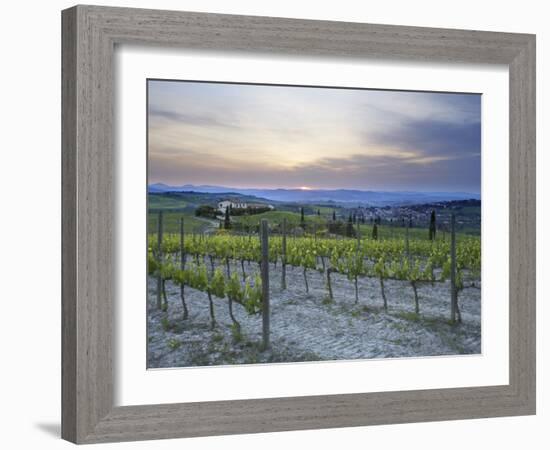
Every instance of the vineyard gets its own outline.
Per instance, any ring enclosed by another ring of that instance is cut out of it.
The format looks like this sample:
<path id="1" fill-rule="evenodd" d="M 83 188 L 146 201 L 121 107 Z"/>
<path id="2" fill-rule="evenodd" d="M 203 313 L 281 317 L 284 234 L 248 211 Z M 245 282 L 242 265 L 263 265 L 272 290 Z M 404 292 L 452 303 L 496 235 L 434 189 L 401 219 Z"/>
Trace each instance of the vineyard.
<path id="1" fill-rule="evenodd" d="M 163 233 L 162 215 L 159 215 L 157 232 L 148 236 L 149 301 L 149 364 L 154 367 L 301 360 L 337 359 L 479 352 L 480 328 L 481 250 L 480 238 L 455 234 L 453 228 L 447 240 L 409 239 L 408 232 L 405 238 L 383 239 L 358 231 L 356 238 L 324 238 L 289 235 L 285 221 L 276 227 L 279 233 L 271 233 L 267 221 L 263 219 L 261 234 L 239 235 L 220 233 L 209 235 L 188 235 L 182 218 L 179 233 Z M 434 342 L 438 339 L 445 341 L 446 348 Z M 409 348 L 415 341 L 419 350 Z"/>

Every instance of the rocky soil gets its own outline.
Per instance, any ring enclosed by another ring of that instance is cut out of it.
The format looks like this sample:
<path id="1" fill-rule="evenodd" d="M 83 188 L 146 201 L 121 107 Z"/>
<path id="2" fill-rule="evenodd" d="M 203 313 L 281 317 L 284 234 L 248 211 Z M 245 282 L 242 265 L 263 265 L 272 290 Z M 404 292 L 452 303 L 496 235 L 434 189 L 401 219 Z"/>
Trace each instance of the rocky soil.
<path id="1" fill-rule="evenodd" d="M 420 314 L 415 316 L 413 290 L 408 282 L 385 281 L 388 312 L 384 312 L 379 280 L 371 278 L 362 278 L 359 282 L 359 302 L 355 303 L 354 285 L 346 277 L 336 274 L 332 274 L 334 301 L 329 301 L 323 273 L 308 270 L 309 293 L 305 292 L 302 269 L 287 267 L 287 290 L 281 291 L 280 286 L 280 265 L 270 267 L 271 349 L 261 350 L 262 319 L 260 315 L 250 317 L 240 305 L 234 305 L 234 313 L 241 326 L 241 332 L 237 333 L 228 314 L 227 300 L 214 297 L 216 326 L 211 328 L 207 294 L 185 287 L 185 296 L 190 315 L 184 322 L 179 286 L 167 281 L 168 311 L 163 313 L 156 308 L 156 279 L 148 279 L 148 368 L 155 368 L 240 364 L 378 358 L 415 357 L 481 353 L 481 305 L 479 289 L 469 288 L 460 292 L 459 301 L 463 323 L 453 325 L 449 323 L 450 307 L 450 283 L 421 284 L 419 288 Z M 258 271 L 257 265 L 244 266 L 250 272 Z M 232 266 L 232 270 L 241 270 L 239 265 Z"/>

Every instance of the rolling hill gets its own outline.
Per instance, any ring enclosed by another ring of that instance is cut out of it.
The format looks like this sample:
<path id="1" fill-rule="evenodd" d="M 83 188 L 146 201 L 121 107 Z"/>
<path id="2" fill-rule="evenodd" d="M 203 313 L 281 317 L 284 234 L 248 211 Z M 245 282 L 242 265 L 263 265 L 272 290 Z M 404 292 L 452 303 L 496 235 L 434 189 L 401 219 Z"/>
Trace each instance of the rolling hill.
<path id="1" fill-rule="evenodd" d="M 148 186 L 148 193 L 187 192 L 192 193 L 215 194 L 228 197 L 237 195 L 250 197 L 256 200 L 266 200 L 274 202 L 321 203 L 330 203 L 346 205 L 384 206 L 389 205 L 404 205 L 423 204 L 437 202 L 474 199 L 479 200 L 480 194 L 461 192 L 425 192 L 403 191 L 383 191 L 340 189 L 267 189 L 233 188 L 209 185 L 194 185 L 170 186 L 159 182 Z"/>

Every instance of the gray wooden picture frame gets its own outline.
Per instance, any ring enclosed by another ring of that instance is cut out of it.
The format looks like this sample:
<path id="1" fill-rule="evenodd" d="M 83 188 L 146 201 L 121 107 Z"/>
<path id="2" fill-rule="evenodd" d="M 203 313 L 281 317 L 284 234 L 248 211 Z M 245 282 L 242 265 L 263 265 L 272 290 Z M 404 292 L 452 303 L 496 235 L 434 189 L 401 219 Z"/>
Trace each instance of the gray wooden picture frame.
<path id="1" fill-rule="evenodd" d="M 76 6 L 62 12 L 62 424 L 62 438 L 77 443 L 87 443 L 265 432 L 535 414 L 535 35 L 319 21 L 88 6 Z M 509 68 L 510 217 L 509 340 L 509 384 L 497 386 L 224 401 L 113 407 L 113 388 L 114 238 L 114 216 L 113 55 L 116 44 L 142 44 L 203 50 L 234 51 L 339 58 L 379 58 L 423 61 L 504 64 Z"/>

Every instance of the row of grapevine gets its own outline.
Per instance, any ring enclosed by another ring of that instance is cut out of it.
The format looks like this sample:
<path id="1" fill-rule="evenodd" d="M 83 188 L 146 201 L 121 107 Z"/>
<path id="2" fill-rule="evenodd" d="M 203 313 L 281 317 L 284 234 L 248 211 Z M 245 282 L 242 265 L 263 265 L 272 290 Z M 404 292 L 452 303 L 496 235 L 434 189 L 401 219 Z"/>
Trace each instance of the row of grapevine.
<path id="1" fill-rule="evenodd" d="M 305 288 L 309 292 L 308 271 L 315 270 L 325 274 L 327 293 L 330 299 L 334 298 L 331 279 L 333 273 L 343 274 L 355 285 L 355 302 L 359 301 L 358 280 L 361 276 L 379 279 L 383 307 L 387 310 L 388 305 L 384 282 L 389 279 L 409 282 L 414 293 L 415 311 L 419 312 L 418 288 L 421 283 L 442 282 L 451 279 L 453 309 L 458 310 L 457 296 L 459 291 L 466 287 L 465 278 L 469 278 L 469 286 L 475 286 L 475 280 L 480 277 L 481 264 L 480 260 L 481 252 L 479 238 L 462 238 L 458 246 L 452 238 L 451 243 L 440 241 L 356 239 L 319 239 L 304 237 L 286 240 L 286 235 L 272 236 L 266 244 L 266 255 L 263 254 L 260 240 L 247 236 L 226 235 L 196 236 L 183 242 L 177 235 L 164 235 L 157 233 L 157 255 L 171 255 L 176 261 L 179 253 L 182 262 L 189 255 L 194 261 L 193 270 L 205 271 L 204 260 L 209 260 L 212 274 L 221 273 L 220 269 L 214 269 L 216 261 L 226 266 L 225 280 L 238 280 L 237 274 L 230 272 L 230 261 L 240 262 L 242 274 L 242 287 L 246 290 L 249 277 L 245 269 L 245 264 L 256 263 L 261 267 L 261 261 L 263 256 L 276 266 L 279 260 L 282 267 L 281 288 L 286 289 L 285 274 L 287 265 L 302 269 Z M 153 240 L 148 247 L 155 249 Z M 166 274 L 161 272 L 160 278 L 164 279 Z M 456 257 L 453 259 L 453 244 Z"/>
<path id="2" fill-rule="evenodd" d="M 417 240 L 410 240 L 408 250 L 403 240 L 379 240 L 365 239 L 358 244 L 355 239 L 343 239 L 339 240 L 304 237 L 289 240 L 286 246 L 286 263 L 292 264 L 292 260 L 299 260 L 310 266 L 317 263 L 301 256 L 309 251 L 319 257 L 329 258 L 335 254 L 357 253 L 365 259 L 371 261 L 377 261 L 381 257 L 388 259 L 401 259 L 407 254 L 414 259 L 426 260 L 430 259 L 434 267 L 442 267 L 449 257 L 450 253 L 450 243 L 441 241 L 432 242 Z M 212 236 L 196 236 L 192 239 L 186 240 L 184 250 L 185 254 L 197 257 L 208 255 L 223 261 L 231 260 L 260 262 L 261 254 L 260 240 L 251 237 L 230 235 L 214 235 Z M 476 238 L 465 238 L 457 245 L 457 263 L 463 268 L 479 274 L 480 269 L 480 241 Z M 282 259 L 282 244 L 284 237 L 278 236 L 270 236 L 269 243 L 270 262 L 275 264 Z M 162 253 L 178 253 L 179 249 L 179 236 L 175 234 L 164 234 L 162 241 Z M 154 248 L 157 236 L 150 236 L 149 248 Z"/>
<path id="3" fill-rule="evenodd" d="M 166 292 L 166 282 L 171 281 L 179 285 L 183 311 L 183 320 L 188 319 L 188 309 L 185 299 L 185 286 L 207 293 L 212 328 L 216 325 L 214 306 L 212 296 L 222 299 L 226 298 L 228 303 L 229 315 L 237 332 L 240 333 L 241 327 L 233 312 L 233 303 L 241 305 L 249 315 L 253 315 L 262 313 L 264 324 L 269 316 L 269 309 L 268 274 L 250 276 L 245 273 L 243 260 L 241 258 L 243 274 L 242 281 L 236 272 L 231 274 L 229 260 L 235 258 L 235 254 L 231 252 L 227 242 L 211 241 L 202 250 L 200 255 L 196 250 L 188 255 L 193 258 L 191 262 L 187 261 L 189 248 L 186 244 L 183 217 L 180 221 L 180 230 L 178 248 L 168 246 L 165 242 L 166 238 L 173 244 L 173 236 L 163 236 L 162 229 L 162 212 L 158 220 L 157 246 L 149 246 L 148 257 L 148 274 L 157 278 L 157 307 L 165 312 L 168 307 Z M 267 250 L 267 239 L 265 244 L 260 244 L 260 258 L 257 263 L 262 263 L 262 254 L 265 261 L 264 266 L 268 267 Z M 214 261 L 214 257 L 225 262 L 227 271 L 224 273 L 220 266 L 216 267 Z M 264 329 L 264 347 L 269 346 L 269 328 L 267 324 L 267 335 Z M 249 247 L 241 246 L 241 250 L 247 255 Z M 207 267 L 206 260 L 210 260 L 210 267 Z M 267 226 L 265 232 L 267 238 Z"/>
<path id="4" fill-rule="evenodd" d="M 178 269 L 172 258 L 166 256 L 159 264 L 158 260 L 149 256 L 148 271 L 151 276 L 160 276 L 162 280 L 161 292 L 164 302 L 161 307 L 164 311 L 168 307 L 165 288 L 166 281 L 172 281 L 182 287 L 187 286 L 207 294 L 209 303 L 211 323 L 214 328 L 216 323 L 212 296 L 222 299 L 227 298 L 230 316 L 236 327 L 240 330 L 240 325 L 233 315 L 233 302 L 241 305 L 248 314 L 259 314 L 262 310 L 262 282 L 260 276 L 248 277 L 242 283 L 236 272 L 229 277 L 218 267 L 212 273 L 204 262 L 198 264 L 194 262 L 187 264 L 185 269 Z M 185 318 L 187 318 L 187 308 L 184 297 L 182 297 L 183 307 Z"/>
<path id="5" fill-rule="evenodd" d="M 417 299 L 416 290 L 418 283 L 427 282 L 445 281 L 449 279 L 450 269 L 450 256 L 441 244 L 434 245 L 429 254 L 425 252 L 406 258 L 395 243 L 376 242 L 374 247 L 367 243 L 357 247 L 353 240 L 332 241 L 303 238 L 289 242 L 283 259 L 280 243 L 277 237 L 270 239 L 270 259 L 273 264 L 280 260 L 283 266 L 288 265 L 302 268 L 305 290 L 309 291 L 307 274 L 310 269 L 326 273 L 328 295 L 332 300 L 331 274 L 336 272 L 346 275 L 356 286 L 356 299 L 358 299 L 357 285 L 359 277 L 374 277 L 380 279 L 382 298 L 385 298 L 383 283 L 385 279 L 409 281 L 415 294 L 415 304 Z M 225 262 L 229 276 L 229 260 L 240 261 L 243 281 L 246 277 L 245 262 L 258 261 L 258 250 L 254 239 L 250 244 L 248 238 L 229 236 L 204 238 L 187 248 L 197 261 L 207 255 L 213 265 L 214 258 Z M 473 246 L 459 246 L 460 252 L 458 258 L 456 283 L 460 290 L 464 286 L 464 274 L 469 273 L 475 279 L 480 267 L 479 251 Z"/>

